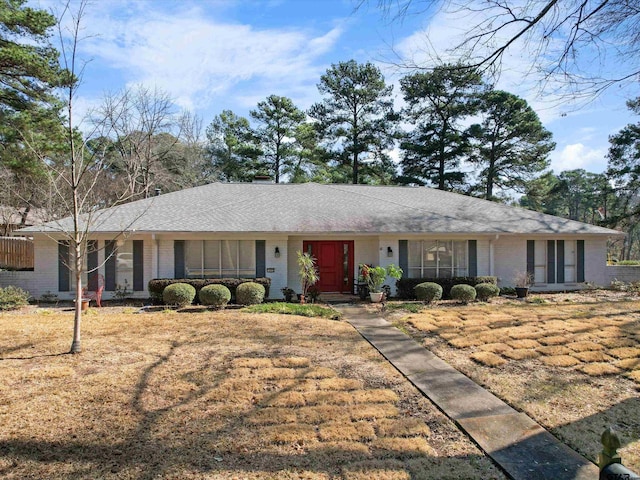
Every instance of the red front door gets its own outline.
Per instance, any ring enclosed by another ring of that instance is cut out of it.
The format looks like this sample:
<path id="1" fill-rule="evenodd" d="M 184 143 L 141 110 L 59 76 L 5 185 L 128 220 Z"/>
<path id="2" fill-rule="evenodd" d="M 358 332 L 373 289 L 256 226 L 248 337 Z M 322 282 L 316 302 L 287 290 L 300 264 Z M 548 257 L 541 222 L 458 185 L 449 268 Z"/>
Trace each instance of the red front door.
<path id="1" fill-rule="evenodd" d="M 315 257 L 319 273 L 319 281 L 316 285 L 321 292 L 332 292 L 351 293 L 353 288 L 353 241 L 303 241 L 303 251 L 310 253 Z"/>

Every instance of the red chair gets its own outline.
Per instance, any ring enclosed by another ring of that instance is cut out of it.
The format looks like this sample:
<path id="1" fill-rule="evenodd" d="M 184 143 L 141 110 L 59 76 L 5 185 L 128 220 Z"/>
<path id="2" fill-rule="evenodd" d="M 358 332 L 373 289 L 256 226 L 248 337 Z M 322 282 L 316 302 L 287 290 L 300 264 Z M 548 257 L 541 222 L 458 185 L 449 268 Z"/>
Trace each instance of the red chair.
<path id="1" fill-rule="evenodd" d="M 101 299 L 104 288 L 105 283 L 104 276 L 100 274 L 95 275 L 90 275 L 90 277 L 94 277 L 89 279 L 89 286 L 83 289 L 83 298 L 86 299 L 95 300 L 97 307 L 101 307 Z M 93 290 L 89 290 L 90 287 Z"/>

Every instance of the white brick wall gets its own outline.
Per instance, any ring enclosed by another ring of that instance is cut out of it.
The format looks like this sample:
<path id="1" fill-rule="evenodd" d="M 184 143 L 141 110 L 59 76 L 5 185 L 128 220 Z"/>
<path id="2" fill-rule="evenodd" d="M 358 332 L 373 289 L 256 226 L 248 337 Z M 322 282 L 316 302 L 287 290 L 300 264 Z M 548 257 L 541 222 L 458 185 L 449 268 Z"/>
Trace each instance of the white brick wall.
<path id="1" fill-rule="evenodd" d="M 636 282 L 640 281 L 640 266 L 626 265 L 611 265 L 606 267 L 607 282 L 602 286 L 609 286 L 613 280 L 623 281 L 628 283 L 632 282 Z"/>

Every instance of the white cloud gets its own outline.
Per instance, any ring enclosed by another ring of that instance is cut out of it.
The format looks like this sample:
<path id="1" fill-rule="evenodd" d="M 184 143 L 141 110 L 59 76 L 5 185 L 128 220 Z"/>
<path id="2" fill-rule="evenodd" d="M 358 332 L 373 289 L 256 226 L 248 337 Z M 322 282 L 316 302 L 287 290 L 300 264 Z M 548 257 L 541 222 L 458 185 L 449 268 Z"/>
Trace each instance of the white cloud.
<path id="1" fill-rule="evenodd" d="M 602 148 L 591 148 L 581 143 L 567 144 L 563 149 L 554 151 L 551 155 L 551 167 L 556 174 L 566 170 L 580 169 L 584 169 L 591 172 L 601 172 L 605 170 L 606 166 L 606 149 Z"/>
<path id="2" fill-rule="evenodd" d="M 144 3 L 149 10 L 141 14 L 118 15 L 114 10 L 106 10 L 104 5 L 90 12 L 91 16 L 86 18 L 85 24 L 90 27 L 89 36 L 81 43 L 82 53 L 119 70 L 129 85 L 142 84 L 158 87 L 171 95 L 179 106 L 190 109 L 205 109 L 217 100 L 222 99 L 234 88 L 242 88 L 243 84 L 252 83 L 254 89 L 247 96 L 262 98 L 274 91 L 266 91 L 260 96 L 261 83 L 277 90 L 278 86 L 294 91 L 302 88 L 315 90 L 315 85 L 324 67 L 316 66 L 322 56 L 332 49 L 342 34 L 344 28 L 339 25 L 325 32 L 311 32 L 302 28 L 262 29 L 250 25 L 216 20 L 197 7 L 177 12 L 163 12 L 152 8 L 158 4 Z M 139 8 L 134 2 L 132 9 Z"/>

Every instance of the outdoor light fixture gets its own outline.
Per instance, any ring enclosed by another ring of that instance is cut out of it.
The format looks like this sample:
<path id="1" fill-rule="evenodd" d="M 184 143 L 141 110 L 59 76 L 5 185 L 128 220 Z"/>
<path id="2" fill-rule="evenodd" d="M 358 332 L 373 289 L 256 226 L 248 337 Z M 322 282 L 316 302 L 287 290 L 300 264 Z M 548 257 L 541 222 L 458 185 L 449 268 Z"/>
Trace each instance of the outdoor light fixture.
<path id="1" fill-rule="evenodd" d="M 276 246 L 275 249 L 274 254 L 275 258 L 280 258 L 280 252 L 279 247 Z"/>
<path id="2" fill-rule="evenodd" d="M 387 251 L 387 255 L 388 257 L 392 257 L 393 255 L 393 251 L 391 247 L 392 246 L 388 246 Z"/>

